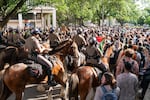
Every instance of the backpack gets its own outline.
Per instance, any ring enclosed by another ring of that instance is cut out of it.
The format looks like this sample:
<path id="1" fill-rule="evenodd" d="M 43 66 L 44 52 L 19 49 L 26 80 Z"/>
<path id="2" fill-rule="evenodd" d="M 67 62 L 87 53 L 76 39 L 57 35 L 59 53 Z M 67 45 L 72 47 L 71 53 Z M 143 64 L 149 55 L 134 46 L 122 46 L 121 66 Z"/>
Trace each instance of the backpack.
<path id="1" fill-rule="evenodd" d="M 118 100 L 118 97 L 115 92 L 114 89 L 111 91 L 107 91 L 105 87 L 103 86 L 102 85 L 102 90 L 104 94 L 103 95 L 101 99 L 102 100 Z"/>

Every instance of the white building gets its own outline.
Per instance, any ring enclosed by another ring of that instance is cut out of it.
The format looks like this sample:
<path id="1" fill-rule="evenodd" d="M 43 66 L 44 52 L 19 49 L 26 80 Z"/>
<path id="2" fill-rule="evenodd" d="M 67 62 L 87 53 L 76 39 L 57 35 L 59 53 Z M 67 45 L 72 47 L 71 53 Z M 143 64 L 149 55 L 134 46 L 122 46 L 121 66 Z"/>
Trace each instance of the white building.
<path id="1" fill-rule="evenodd" d="M 34 8 L 25 15 L 22 15 L 20 12 L 19 14 L 15 16 L 10 19 L 7 25 L 7 27 L 19 28 L 22 29 L 28 27 L 39 27 L 45 29 L 47 27 L 56 27 L 56 9 L 52 7 L 44 6 L 38 6 Z"/>

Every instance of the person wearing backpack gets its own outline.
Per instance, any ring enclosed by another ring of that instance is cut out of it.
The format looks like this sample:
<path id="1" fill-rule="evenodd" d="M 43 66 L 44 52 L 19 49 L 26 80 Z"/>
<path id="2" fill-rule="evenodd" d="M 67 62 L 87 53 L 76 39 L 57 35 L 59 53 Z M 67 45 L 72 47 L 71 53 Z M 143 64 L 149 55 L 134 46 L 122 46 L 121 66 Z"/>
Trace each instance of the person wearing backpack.
<path id="1" fill-rule="evenodd" d="M 134 75 L 131 71 L 133 66 L 129 61 L 125 61 L 124 64 L 125 65 L 124 72 L 117 76 L 117 85 L 120 89 L 120 95 L 118 100 L 136 100 L 137 93 L 138 89 L 138 78 L 135 73 Z"/>
<path id="2" fill-rule="evenodd" d="M 137 62 L 137 61 L 132 58 L 135 53 L 135 51 L 133 49 L 129 48 L 127 48 L 124 52 L 124 54 L 120 59 L 118 62 L 116 69 L 116 74 L 115 72 L 116 78 L 119 74 L 123 73 L 125 68 L 123 67 L 125 67 L 124 62 L 124 60 L 130 62 L 130 64 L 133 64 L 131 70 L 131 72 L 137 75 L 138 77 L 139 73 L 139 66 Z"/>
<path id="3" fill-rule="evenodd" d="M 101 81 L 101 85 L 97 87 L 95 95 L 94 100 L 118 100 L 118 98 L 120 91 L 119 87 L 117 87 L 116 82 L 114 75 L 110 72 L 105 72 L 102 77 Z"/>

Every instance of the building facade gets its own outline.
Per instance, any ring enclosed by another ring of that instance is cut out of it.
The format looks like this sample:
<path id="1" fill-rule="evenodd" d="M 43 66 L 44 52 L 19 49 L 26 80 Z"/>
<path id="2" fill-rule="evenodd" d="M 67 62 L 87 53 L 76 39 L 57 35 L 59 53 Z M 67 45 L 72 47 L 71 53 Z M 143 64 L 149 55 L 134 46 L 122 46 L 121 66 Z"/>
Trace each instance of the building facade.
<path id="1" fill-rule="evenodd" d="M 35 7 L 26 14 L 25 15 L 21 13 L 18 13 L 18 15 L 13 16 L 9 21 L 7 25 L 7 27 L 10 27 L 22 29 L 30 27 L 37 27 L 45 29 L 45 28 L 50 27 L 56 27 L 56 9 L 52 7 L 46 6 L 39 6 Z"/>

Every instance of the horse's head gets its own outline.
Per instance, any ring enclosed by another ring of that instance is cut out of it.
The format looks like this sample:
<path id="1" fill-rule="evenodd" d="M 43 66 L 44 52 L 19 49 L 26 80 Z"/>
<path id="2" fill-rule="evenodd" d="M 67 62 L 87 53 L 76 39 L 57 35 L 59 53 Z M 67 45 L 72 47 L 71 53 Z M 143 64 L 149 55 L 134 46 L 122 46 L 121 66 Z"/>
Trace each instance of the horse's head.
<path id="1" fill-rule="evenodd" d="M 7 62 L 9 64 L 11 65 L 15 63 L 16 61 L 16 57 L 17 59 L 16 54 L 16 47 L 9 46 L 11 47 L 8 47 L 4 49 L 0 52 L 0 68 L 1 66 L 0 70 L 2 70 Z"/>
<path id="2" fill-rule="evenodd" d="M 76 56 L 77 52 L 78 54 L 78 49 L 77 45 L 73 40 L 69 39 L 70 40 L 66 40 L 60 43 L 58 47 L 55 48 L 55 50 L 49 52 L 49 54 L 56 54 L 54 53 L 58 52 L 64 55 L 65 56 L 69 55 L 74 56 Z"/>
<path id="3" fill-rule="evenodd" d="M 110 58 L 110 57 L 114 52 L 113 53 L 114 49 L 113 44 L 112 42 L 111 44 L 107 45 L 104 57 Z"/>
<path id="4" fill-rule="evenodd" d="M 104 56 L 101 58 L 101 60 L 105 66 L 106 66 L 108 70 L 110 69 L 109 66 L 110 59 L 113 54 L 114 56 L 113 45 L 113 44 L 107 46 Z"/>
<path id="5" fill-rule="evenodd" d="M 65 82 L 67 81 L 67 73 L 64 68 L 62 61 L 58 58 L 57 58 L 55 63 L 54 64 L 53 68 L 52 69 L 52 74 L 54 75 L 54 79 L 61 84 L 65 86 Z"/>
<path id="6" fill-rule="evenodd" d="M 72 56 L 77 57 L 79 53 L 78 48 L 78 47 L 75 41 L 71 41 L 70 46 L 68 46 L 68 54 Z"/>

